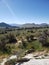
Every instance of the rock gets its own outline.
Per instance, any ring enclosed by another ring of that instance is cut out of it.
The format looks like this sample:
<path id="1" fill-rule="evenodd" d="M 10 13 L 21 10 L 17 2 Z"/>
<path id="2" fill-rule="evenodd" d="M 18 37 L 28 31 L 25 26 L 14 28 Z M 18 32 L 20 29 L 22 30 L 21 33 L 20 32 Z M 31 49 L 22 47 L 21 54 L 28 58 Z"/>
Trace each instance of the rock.
<path id="1" fill-rule="evenodd" d="M 30 61 L 22 63 L 19 64 L 19 63 L 15 65 L 49 65 L 49 59 L 31 59 Z"/>
<path id="2" fill-rule="evenodd" d="M 9 59 L 9 60 L 14 59 L 16 58 L 17 60 L 17 56 L 16 55 L 12 55 Z"/>
<path id="3" fill-rule="evenodd" d="M 20 63 L 27 62 L 31 59 L 23 58 L 18 60 L 15 62 Z"/>

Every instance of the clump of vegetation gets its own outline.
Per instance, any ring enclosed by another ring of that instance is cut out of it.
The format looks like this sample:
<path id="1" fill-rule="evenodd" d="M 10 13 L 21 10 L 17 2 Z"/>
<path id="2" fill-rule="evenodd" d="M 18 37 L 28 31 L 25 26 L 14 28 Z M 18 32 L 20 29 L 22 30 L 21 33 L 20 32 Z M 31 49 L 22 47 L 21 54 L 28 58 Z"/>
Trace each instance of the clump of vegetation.
<path id="1" fill-rule="evenodd" d="M 12 43 L 18 42 L 17 41 L 16 36 L 15 35 L 10 33 L 11 34 L 6 35 L 6 37 L 9 41 L 7 42 Z"/>
<path id="2" fill-rule="evenodd" d="M 8 61 L 4 64 L 7 65 L 15 65 L 16 63 L 16 59 L 13 59 Z"/>
<path id="3" fill-rule="evenodd" d="M 5 35 L 0 37 L 0 52 L 5 53 L 11 53 L 11 49 L 10 46 L 8 46 L 9 43 L 13 43 L 17 42 L 16 37 L 12 34 L 8 34 L 10 35 Z"/>
<path id="4" fill-rule="evenodd" d="M 39 51 L 43 49 L 42 47 L 42 43 L 41 45 L 37 39 L 36 41 L 32 42 L 32 46 L 34 47 L 35 51 L 38 50 L 39 50 Z"/>
<path id="5" fill-rule="evenodd" d="M 41 34 L 39 38 L 39 42 L 41 42 L 42 46 L 47 46 L 48 47 L 49 46 L 48 37 L 49 39 L 48 34 L 48 30 L 44 30 L 42 34 Z"/>
<path id="6" fill-rule="evenodd" d="M 0 50 L 4 51 L 3 50 L 5 51 L 6 41 L 7 43 L 6 38 L 4 35 L 0 40 Z"/>
<path id="7" fill-rule="evenodd" d="M 18 47 L 21 49 L 26 49 L 28 44 L 26 41 L 22 40 L 22 44 L 21 42 Z"/>
<path id="8" fill-rule="evenodd" d="M 30 35 L 26 36 L 27 41 L 30 42 L 34 40 L 34 35 Z"/>

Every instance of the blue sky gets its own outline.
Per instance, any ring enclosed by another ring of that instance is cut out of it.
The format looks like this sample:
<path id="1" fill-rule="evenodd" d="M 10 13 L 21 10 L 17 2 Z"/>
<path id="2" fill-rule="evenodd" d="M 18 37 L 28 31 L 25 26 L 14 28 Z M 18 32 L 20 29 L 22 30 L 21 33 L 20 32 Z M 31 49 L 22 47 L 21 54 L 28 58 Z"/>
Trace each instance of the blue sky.
<path id="1" fill-rule="evenodd" d="M 38 24 L 43 23 L 49 23 L 49 0 L 0 0 L 0 22 L 13 23 L 19 24 L 30 23 L 38 23 L 36 24 L 40 23 Z"/>

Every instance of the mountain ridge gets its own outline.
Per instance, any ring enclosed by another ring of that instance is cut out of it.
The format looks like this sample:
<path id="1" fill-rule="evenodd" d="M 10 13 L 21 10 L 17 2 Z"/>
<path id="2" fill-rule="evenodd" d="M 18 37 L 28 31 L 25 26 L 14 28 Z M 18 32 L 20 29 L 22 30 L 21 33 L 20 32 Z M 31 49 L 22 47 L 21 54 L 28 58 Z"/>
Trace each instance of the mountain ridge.
<path id="1" fill-rule="evenodd" d="M 49 24 L 45 23 L 38 24 L 32 23 L 27 23 L 20 26 L 25 28 L 26 26 L 27 28 L 30 27 L 49 27 Z"/>
<path id="2" fill-rule="evenodd" d="M 29 28 L 34 27 L 49 27 L 49 24 L 45 23 L 37 24 L 33 23 L 29 23 L 21 24 L 9 24 L 2 22 L 0 23 L 0 27 L 18 27 L 23 28 L 27 28 L 31 27 Z"/>

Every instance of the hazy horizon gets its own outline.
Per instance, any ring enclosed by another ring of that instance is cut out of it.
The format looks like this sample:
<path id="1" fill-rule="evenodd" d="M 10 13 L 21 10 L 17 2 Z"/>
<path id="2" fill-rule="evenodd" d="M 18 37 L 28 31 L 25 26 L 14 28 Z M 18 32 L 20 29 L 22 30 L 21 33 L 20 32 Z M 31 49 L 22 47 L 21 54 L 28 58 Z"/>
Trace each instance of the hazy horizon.
<path id="1" fill-rule="evenodd" d="M 10 24 L 21 24 L 30 23 L 34 23 L 38 24 L 45 23 L 49 24 L 49 0 L 0 0 L 0 22 L 4 22 Z"/>
<path id="2" fill-rule="evenodd" d="M 10 23 L 6 22 L 1 22 L 0 20 L 0 23 L 12 24 L 21 24 L 19 25 L 24 24 L 49 24 L 49 21 L 48 23 L 46 22 L 37 23 L 36 21 L 36 23 L 32 22 L 21 23 L 13 22 L 15 23 L 11 22 Z"/>

